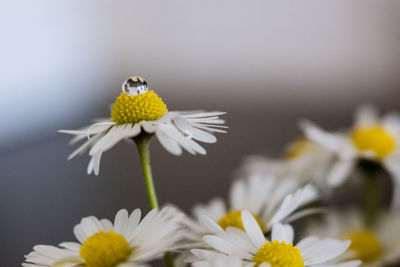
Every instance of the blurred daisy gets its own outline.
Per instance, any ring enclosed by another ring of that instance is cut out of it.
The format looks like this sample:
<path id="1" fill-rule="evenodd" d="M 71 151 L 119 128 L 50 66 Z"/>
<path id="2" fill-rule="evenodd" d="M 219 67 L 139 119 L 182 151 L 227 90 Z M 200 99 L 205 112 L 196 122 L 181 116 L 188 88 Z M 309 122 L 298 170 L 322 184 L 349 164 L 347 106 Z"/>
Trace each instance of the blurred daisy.
<path id="1" fill-rule="evenodd" d="M 241 210 L 245 209 L 251 212 L 264 232 L 269 231 L 274 223 L 291 221 L 310 213 L 315 212 L 315 209 L 304 209 L 299 211 L 300 208 L 312 201 L 317 199 L 317 193 L 315 188 L 311 184 L 297 190 L 298 186 L 295 180 L 285 179 L 281 179 L 273 177 L 264 177 L 254 176 L 247 179 L 239 179 L 234 182 L 230 191 L 230 199 L 228 208 L 220 197 L 213 200 L 207 205 L 196 205 L 193 210 L 196 220 L 186 218 L 186 223 L 191 230 L 192 234 L 191 239 L 199 241 L 204 234 L 223 232 L 227 227 L 235 227 L 243 229 L 241 217 Z"/>
<path id="2" fill-rule="evenodd" d="M 379 119 L 376 109 L 370 106 L 362 106 L 356 113 L 354 126 L 349 131 L 342 133 L 329 133 L 319 128 L 315 125 L 309 122 L 303 122 L 302 127 L 307 137 L 312 141 L 325 147 L 335 153 L 338 158 L 327 177 L 327 183 L 331 186 L 337 186 L 341 184 L 348 178 L 355 167 L 359 159 L 366 159 L 382 165 L 388 172 L 392 176 L 395 187 L 393 201 L 394 206 L 400 206 L 400 117 L 395 114 L 388 114 Z"/>
<path id="3" fill-rule="evenodd" d="M 203 237 L 204 241 L 216 251 L 193 249 L 192 252 L 198 259 L 190 259 L 194 261 L 208 261 L 216 258 L 215 254 L 218 253 L 228 256 L 235 256 L 240 258 L 248 266 L 277 267 L 287 266 L 294 267 L 314 266 L 323 267 L 342 266 L 351 267 L 360 265 L 360 261 L 353 261 L 335 264 L 331 261 L 344 253 L 350 245 L 350 240 L 342 241 L 331 239 L 320 239 L 312 236 L 304 239 L 295 245 L 293 245 L 294 231 L 291 226 L 278 223 L 273 226 L 270 240 L 266 239 L 262 230 L 257 221 L 249 211 L 242 211 L 241 216 L 244 228 L 244 231 L 233 227 L 229 227 L 223 232 L 213 235 L 207 235 Z"/>
<path id="4" fill-rule="evenodd" d="M 224 112 L 205 112 L 201 111 L 183 112 L 174 112 L 168 111 L 167 106 L 157 94 L 153 91 L 148 90 L 147 83 L 142 77 L 136 76 L 132 76 L 122 84 L 122 92 L 115 102 L 112 107 L 110 119 L 100 121 L 82 129 L 78 130 L 61 130 L 58 132 L 74 135 L 73 143 L 78 141 L 86 137 L 89 139 L 72 153 L 68 159 L 84 152 L 89 149 L 90 160 L 87 172 L 90 174 L 93 170 L 96 176 L 99 172 L 101 154 L 116 145 L 115 144 L 124 139 L 132 139 L 144 134 L 155 135 L 164 148 L 174 155 L 180 155 L 182 152 L 182 148 L 193 154 L 206 154 L 206 150 L 198 144 L 195 140 L 207 143 L 212 143 L 216 142 L 216 137 L 211 133 L 218 132 L 225 133 L 226 126 L 222 125 L 225 122 L 217 116 L 224 114 Z"/>
<path id="5" fill-rule="evenodd" d="M 294 179 L 299 180 L 302 184 L 313 183 L 324 189 L 325 176 L 332 164 L 334 154 L 324 147 L 309 141 L 305 138 L 300 138 L 295 140 L 288 145 L 282 158 L 276 159 L 256 155 L 247 157 L 238 171 L 239 175 L 246 177 L 254 175 L 260 175 L 264 176 L 269 175 Z"/>
<path id="6" fill-rule="evenodd" d="M 322 222 L 320 221 L 309 224 L 307 228 L 307 234 L 311 234 L 320 237 L 331 237 L 341 239 L 350 239 L 352 242 L 347 255 L 343 255 L 343 258 L 352 259 L 356 258 L 362 260 L 363 266 L 374 267 L 383 266 L 394 263 L 400 259 L 400 214 L 394 212 L 386 213 L 382 213 L 379 218 L 377 226 L 373 229 L 367 228 L 364 224 L 362 214 L 356 210 L 350 210 L 346 211 L 330 211 L 326 216 Z"/>
<path id="7" fill-rule="evenodd" d="M 180 228 L 178 221 L 181 216 L 175 209 L 169 208 L 164 208 L 160 211 L 153 209 L 140 221 L 141 213 L 140 209 L 136 209 L 129 216 L 127 210 L 121 210 L 117 213 L 114 221 L 114 225 L 107 219 L 100 220 L 93 216 L 83 218 L 80 223 L 74 227 L 74 233 L 79 242 L 64 242 L 59 245 L 61 248 L 53 246 L 43 245 L 34 246 L 34 251 L 27 255 L 23 266 L 86 266 L 91 267 L 144 266 L 146 262 L 153 260 L 160 257 L 168 250 L 173 250 L 180 238 Z"/>

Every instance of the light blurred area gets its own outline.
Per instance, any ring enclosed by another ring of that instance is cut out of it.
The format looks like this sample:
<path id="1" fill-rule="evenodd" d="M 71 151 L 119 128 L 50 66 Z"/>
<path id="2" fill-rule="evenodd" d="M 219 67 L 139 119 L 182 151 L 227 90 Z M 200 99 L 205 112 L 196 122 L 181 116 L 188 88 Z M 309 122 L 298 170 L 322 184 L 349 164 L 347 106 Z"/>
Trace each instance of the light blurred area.
<path id="1" fill-rule="evenodd" d="M 0 86 L 1 90 L 0 105 L 0 200 L 2 226 L 0 234 L 7 250 L 2 250 L 0 266 L 17 266 L 36 243 L 54 244 L 73 239 L 72 227 L 84 216 L 112 217 L 119 208 L 148 208 L 138 161 L 134 146 L 119 145 L 104 155 L 99 177 L 85 175 L 87 156 L 67 162 L 66 157 L 72 150 L 67 144 L 68 138 L 55 133 L 59 129 L 77 128 L 89 123 L 93 118 L 109 116 L 109 106 L 120 93 L 122 81 L 134 73 L 146 77 L 150 85 L 166 102 L 170 110 L 201 109 L 228 111 L 226 118 L 230 129 L 227 135 L 219 135 L 218 144 L 206 146 L 209 155 L 205 157 L 185 155 L 179 158 L 169 155 L 155 141 L 152 148 L 155 177 L 162 202 L 172 202 L 187 210 L 196 202 L 205 201 L 216 195 L 226 194 L 232 172 L 246 154 L 257 153 L 278 155 L 285 143 L 300 133 L 295 125 L 299 118 L 308 117 L 327 127 L 344 126 L 351 122 L 352 113 L 359 104 L 367 102 L 375 104 L 382 109 L 400 109 L 400 1 L 393 1 L 200 1 L 18 1 L 0 2 Z"/>

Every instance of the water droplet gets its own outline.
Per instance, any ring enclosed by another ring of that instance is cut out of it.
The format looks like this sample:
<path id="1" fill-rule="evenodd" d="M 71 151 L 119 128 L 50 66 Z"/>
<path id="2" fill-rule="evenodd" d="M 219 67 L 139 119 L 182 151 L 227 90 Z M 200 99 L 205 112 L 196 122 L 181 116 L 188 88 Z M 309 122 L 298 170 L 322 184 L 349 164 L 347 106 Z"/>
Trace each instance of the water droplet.
<path id="1" fill-rule="evenodd" d="M 122 92 L 129 96 L 132 96 L 145 93 L 148 92 L 147 82 L 143 77 L 137 76 L 130 76 L 122 85 Z"/>

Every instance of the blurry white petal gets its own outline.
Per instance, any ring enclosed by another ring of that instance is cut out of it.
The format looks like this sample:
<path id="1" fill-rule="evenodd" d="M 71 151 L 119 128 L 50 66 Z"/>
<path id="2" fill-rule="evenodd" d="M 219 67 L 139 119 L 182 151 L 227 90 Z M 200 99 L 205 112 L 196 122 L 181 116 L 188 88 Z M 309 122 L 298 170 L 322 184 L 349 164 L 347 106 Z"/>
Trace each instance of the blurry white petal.
<path id="1" fill-rule="evenodd" d="M 321 129 L 313 123 L 305 120 L 304 120 L 300 122 L 300 126 L 301 128 L 304 132 L 307 137 L 308 138 L 312 141 L 316 143 L 333 151 L 340 152 L 343 146 L 344 142 L 343 137 L 333 134 L 327 132 Z"/>
<path id="2" fill-rule="evenodd" d="M 378 112 L 374 106 L 369 104 L 364 104 L 356 110 L 355 114 L 355 118 L 354 118 L 356 127 L 357 126 L 374 125 L 376 125 L 379 121 Z"/>
<path id="3" fill-rule="evenodd" d="M 327 182 L 328 186 L 336 187 L 337 186 L 343 183 L 350 175 L 354 167 L 354 160 L 339 160 L 332 166 L 330 172 L 328 173 Z"/>
<path id="4" fill-rule="evenodd" d="M 324 240 L 319 240 L 315 242 L 309 247 L 305 251 L 301 251 L 302 256 L 305 264 L 317 264 L 321 263 L 326 262 L 335 258 L 342 254 L 347 250 L 350 245 L 351 241 L 342 241 L 330 239 L 322 239 Z"/>
<path id="5" fill-rule="evenodd" d="M 280 242 L 285 241 L 286 244 L 293 243 L 294 235 L 294 231 L 292 227 L 290 225 L 286 224 L 285 225 L 283 224 L 278 223 L 274 225 L 273 225 L 272 229 L 271 238 L 272 241 L 276 240 Z"/>
<path id="6" fill-rule="evenodd" d="M 243 225 L 244 228 L 246 232 L 250 239 L 256 247 L 261 247 L 266 241 L 262 230 L 257 222 L 253 216 L 249 211 L 245 210 L 244 209 L 241 213 L 241 217 Z"/>

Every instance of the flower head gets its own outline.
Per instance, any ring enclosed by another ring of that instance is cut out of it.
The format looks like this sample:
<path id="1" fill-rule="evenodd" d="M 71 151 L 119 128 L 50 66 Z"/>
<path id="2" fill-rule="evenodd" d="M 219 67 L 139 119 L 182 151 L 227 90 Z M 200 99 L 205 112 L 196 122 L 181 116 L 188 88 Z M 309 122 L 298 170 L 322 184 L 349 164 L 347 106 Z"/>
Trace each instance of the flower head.
<path id="1" fill-rule="evenodd" d="M 272 225 L 278 222 L 289 222 L 317 210 L 313 209 L 304 209 L 300 210 L 303 206 L 317 199 L 318 195 L 316 190 L 311 184 L 297 190 L 298 183 L 294 180 L 288 179 L 281 179 L 274 177 L 264 177 L 254 176 L 247 179 L 239 179 L 234 182 L 230 191 L 230 202 L 228 207 L 221 198 L 214 199 L 207 205 L 198 205 L 194 207 L 194 213 L 196 220 L 186 218 L 186 223 L 192 231 L 191 239 L 200 240 L 202 235 L 206 234 L 222 232 L 229 227 L 235 227 L 244 230 L 241 214 L 241 210 L 245 209 L 251 212 L 260 228 L 266 233 L 271 229 Z"/>
<path id="2" fill-rule="evenodd" d="M 104 119 L 79 130 L 61 130 L 58 132 L 75 135 L 72 144 L 88 137 L 88 140 L 72 153 L 69 157 L 69 159 L 88 150 L 91 157 L 87 170 L 88 174 L 93 172 L 97 175 L 99 171 L 102 153 L 113 147 L 115 144 L 124 139 L 133 139 L 143 135 L 155 135 L 164 148 L 174 155 L 180 155 L 183 149 L 192 154 L 206 154 L 206 150 L 195 141 L 213 143 L 217 140 L 212 133 L 217 132 L 224 133 L 226 127 L 223 120 L 218 117 L 225 112 L 205 112 L 201 111 L 185 112 L 169 112 L 166 105 L 162 100 L 155 92 L 148 89 L 146 80 L 138 76 L 133 76 L 123 83 L 122 88 L 122 93 L 116 99 L 111 111 L 110 119 Z"/>
<path id="3" fill-rule="evenodd" d="M 359 162 L 371 162 L 382 167 L 393 177 L 394 187 L 393 207 L 400 207 L 400 118 L 397 114 L 389 113 L 380 118 L 376 110 L 370 106 L 362 106 L 356 113 L 354 126 L 346 131 L 333 133 L 327 132 L 319 128 L 311 122 L 303 122 L 302 127 L 309 140 L 326 148 L 336 155 L 337 159 L 326 176 L 328 186 L 333 187 L 337 186 L 343 183 L 350 175 Z"/>
<path id="4" fill-rule="evenodd" d="M 294 231 L 291 226 L 278 223 L 273 225 L 270 239 L 266 239 L 262 230 L 259 226 L 257 222 L 249 211 L 242 211 L 241 215 L 244 227 L 244 231 L 231 227 L 222 232 L 212 235 L 207 235 L 203 237 L 204 241 L 217 252 L 201 249 L 193 249 L 192 252 L 197 258 L 192 261 L 211 261 L 216 258 L 215 253 L 219 253 L 228 257 L 239 257 L 244 264 L 241 266 L 284 267 L 324 266 L 337 266 L 331 261 L 344 253 L 350 245 L 350 240 L 342 241 L 331 239 L 320 239 L 312 236 L 304 239 L 295 245 L 293 243 L 294 235 Z M 346 266 L 358 266 L 360 261 L 346 262 Z"/>
<path id="5" fill-rule="evenodd" d="M 182 215 L 174 209 L 166 207 L 160 211 L 152 210 L 140 221 L 141 213 L 140 209 L 136 209 L 129 215 L 126 210 L 120 210 L 115 217 L 114 224 L 105 218 L 100 220 L 93 216 L 83 218 L 80 223 L 74 227 L 74 233 L 79 242 L 64 242 L 59 245 L 60 247 L 41 245 L 34 246 L 34 251 L 28 254 L 22 266 L 72 266 L 105 267 L 130 266 L 139 266 L 143 265 L 148 261 L 161 257 L 168 250 L 173 250 L 177 245 L 180 238 L 180 228 L 179 221 Z"/>
<path id="6" fill-rule="evenodd" d="M 306 233 L 318 236 L 322 238 L 327 236 L 344 240 L 348 238 L 352 242 L 349 248 L 349 253 L 343 256 L 344 259 L 353 259 L 357 258 L 363 262 L 363 266 L 370 266 L 368 267 L 390 265 L 400 259 L 400 242 L 398 237 L 400 236 L 400 214 L 393 212 L 384 212 L 380 214 L 376 228 L 368 228 L 364 223 L 363 217 L 360 211 L 351 209 L 343 211 L 333 210 L 327 213 L 323 221 L 314 222 L 307 225 Z"/>

